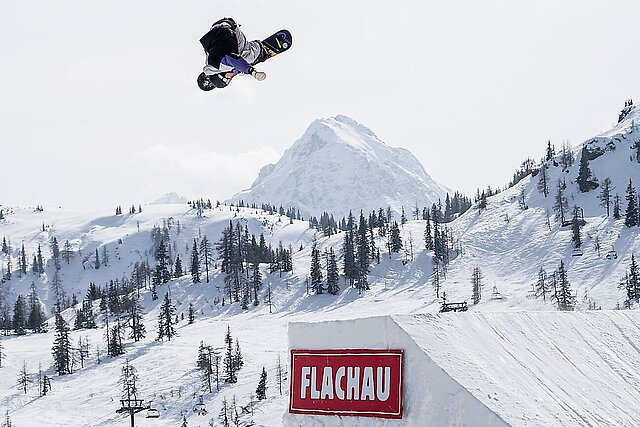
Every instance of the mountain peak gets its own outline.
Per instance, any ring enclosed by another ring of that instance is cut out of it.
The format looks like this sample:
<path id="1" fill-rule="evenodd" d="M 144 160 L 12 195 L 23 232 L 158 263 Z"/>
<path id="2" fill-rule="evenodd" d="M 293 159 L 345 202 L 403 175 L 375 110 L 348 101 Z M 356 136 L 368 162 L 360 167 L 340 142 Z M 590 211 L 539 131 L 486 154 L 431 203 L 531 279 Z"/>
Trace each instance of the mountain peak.
<path id="1" fill-rule="evenodd" d="M 353 139 L 359 139 L 367 144 L 372 143 L 379 143 L 384 145 L 384 142 L 379 139 L 372 130 L 353 119 L 344 115 L 339 115 L 329 118 L 319 119 L 310 125 L 307 132 L 316 133 L 327 129 L 332 132 L 338 137 L 332 141 L 337 142 L 348 143 L 353 142 Z"/>
<path id="2" fill-rule="evenodd" d="M 304 216 L 319 215 L 326 212 L 339 216 L 361 210 L 368 212 L 389 206 L 394 212 L 408 211 L 416 205 L 422 207 L 437 203 L 438 199 L 444 199 L 450 190 L 436 183 L 426 172 L 418 160 L 407 149 L 390 147 L 378 138 L 372 130 L 347 116 L 339 115 L 334 117 L 315 120 L 304 133 L 284 154 L 276 164 L 264 166 L 251 188 L 235 195 L 230 201 L 242 200 L 247 203 L 268 203 L 298 208 Z"/>

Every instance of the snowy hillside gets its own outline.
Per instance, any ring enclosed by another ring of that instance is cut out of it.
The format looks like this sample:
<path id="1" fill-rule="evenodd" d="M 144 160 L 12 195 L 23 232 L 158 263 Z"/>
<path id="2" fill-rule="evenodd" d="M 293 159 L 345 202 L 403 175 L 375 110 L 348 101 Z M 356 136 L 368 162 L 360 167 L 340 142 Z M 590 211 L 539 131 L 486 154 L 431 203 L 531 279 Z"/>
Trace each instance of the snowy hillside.
<path id="1" fill-rule="evenodd" d="M 469 298 L 472 269 L 476 266 L 480 268 L 485 278 L 485 296 L 489 296 L 494 285 L 507 298 L 499 302 L 484 300 L 481 304 L 493 310 L 555 308 L 547 302 L 526 299 L 526 295 L 536 281 L 541 267 L 550 275 L 564 261 L 573 290 L 577 292 L 579 308 L 586 308 L 590 301 L 605 309 L 613 309 L 624 300 L 624 291 L 616 288 L 629 267 L 632 254 L 640 255 L 640 235 L 638 227 L 629 228 L 624 225 L 625 191 L 631 178 L 636 192 L 640 186 L 640 164 L 637 157 L 640 138 L 640 109 L 634 107 L 625 118 L 611 130 L 588 140 L 585 144 L 595 158 L 589 161 L 589 167 L 600 186 L 588 192 L 581 192 L 576 181 L 579 174 L 582 146 L 573 147 L 572 153 L 575 160 L 572 166 L 563 169 L 560 153 L 545 163 L 549 190 L 547 198 L 540 189 L 541 174 L 526 177 L 514 187 L 489 198 L 486 210 L 471 209 L 451 224 L 454 235 L 461 240 L 464 255 L 451 262 L 445 288 L 455 298 Z M 566 220 L 571 220 L 575 205 L 584 212 L 585 225 L 581 228 L 582 256 L 574 256 L 571 225 L 562 226 L 554 211 L 559 181 L 567 184 L 562 193 L 567 201 Z M 610 217 L 601 203 L 602 184 L 607 177 L 611 180 L 611 198 Z M 615 195 L 619 195 L 621 219 L 612 218 Z M 520 207 L 523 195 L 527 209 Z"/>
<path id="2" fill-rule="evenodd" d="M 369 129 L 350 118 L 340 115 L 332 118 L 317 120 L 311 124 L 302 137 L 293 144 L 275 165 L 270 164 L 263 167 L 251 188 L 235 195 L 232 200 L 243 200 L 248 203 L 267 203 L 298 208 L 305 217 L 310 215 L 319 216 L 326 211 L 339 218 L 348 214 L 349 210 L 367 212 L 388 206 L 399 213 L 403 207 L 428 206 L 445 198 L 447 192 L 453 194 L 450 190 L 434 181 L 426 172 L 418 160 L 406 149 L 390 147 L 383 142 Z"/>

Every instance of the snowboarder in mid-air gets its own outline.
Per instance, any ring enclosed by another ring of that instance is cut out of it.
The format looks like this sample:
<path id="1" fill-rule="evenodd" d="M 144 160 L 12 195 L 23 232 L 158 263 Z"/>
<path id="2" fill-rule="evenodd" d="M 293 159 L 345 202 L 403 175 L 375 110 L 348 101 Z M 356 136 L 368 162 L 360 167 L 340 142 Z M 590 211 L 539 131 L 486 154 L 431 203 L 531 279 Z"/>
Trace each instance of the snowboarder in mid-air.
<path id="1" fill-rule="evenodd" d="M 206 53 L 206 64 L 198 79 L 198 84 L 201 89 L 207 91 L 216 88 L 222 88 L 227 86 L 233 77 L 241 73 L 253 76 L 257 81 L 262 81 L 266 78 L 266 74 L 255 69 L 254 66 L 288 49 L 292 43 L 291 34 L 286 30 L 282 30 L 264 40 L 247 41 L 246 37 L 240 29 L 239 25 L 231 18 L 223 18 L 213 24 L 209 32 L 202 37 L 200 41 Z"/>

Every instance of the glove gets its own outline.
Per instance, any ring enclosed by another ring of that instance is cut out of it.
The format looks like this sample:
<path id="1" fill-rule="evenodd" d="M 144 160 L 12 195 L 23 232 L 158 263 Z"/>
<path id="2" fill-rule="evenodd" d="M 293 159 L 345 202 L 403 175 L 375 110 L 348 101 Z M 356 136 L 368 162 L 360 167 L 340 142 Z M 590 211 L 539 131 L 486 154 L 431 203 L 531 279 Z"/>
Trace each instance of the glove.
<path id="1" fill-rule="evenodd" d="M 258 71 L 254 69 L 251 72 L 251 74 L 256 80 L 261 81 L 265 80 L 266 78 L 266 73 Z"/>

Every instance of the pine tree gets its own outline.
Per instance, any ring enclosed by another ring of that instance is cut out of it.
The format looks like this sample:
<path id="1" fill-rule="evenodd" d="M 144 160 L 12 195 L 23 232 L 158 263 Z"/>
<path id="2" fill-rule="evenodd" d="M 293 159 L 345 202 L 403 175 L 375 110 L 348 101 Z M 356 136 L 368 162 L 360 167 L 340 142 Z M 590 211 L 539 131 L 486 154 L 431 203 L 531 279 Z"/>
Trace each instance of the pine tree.
<path id="1" fill-rule="evenodd" d="M 197 246 L 195 238 L 192 251 L 191 262 L 191 267 L 190 271 L 192 278 L 193 283 L 201 283 L 200 274 L 200 259 Z"/>
<path id="2" fill-rule="evenodd" d="M 129 401 L 137 400 L 138 386 L 139 376 L 135 367 L 129 363 L 129 359 L 125 359 L 125 362 L 122 368 L 120 380 L 118 381 L 122 386 L 122 395 L 121 393 L 122 400 Z"/>
<path id="3" fill-rule="evenodd" d="M 170 341 L 176 334 L 174 326 L 175 308 L 172 304 L 170 299 L 168 293 L 165 293 L 164 301 L 160 308 L 160 312 L 158 318 L 158 340 L 162 340 L 166 337 Z"/>
<path id="4" fill-rule="evenodd" d="M 550 141 L 548 141 L 548 143 L 546 151 L 545 160 L 552 160 L 555 155 L 555 149 L 552 145 Z"/>
<path id="5" fill-rule="evenodd" d="M 8 334 L 12 327 L 12 321 L 8 306 L 6 304 L 4 307 L 0 307 L 0 330 L 3 330 L 5 336 L 8 335 Z"/>
<path id="6" fill-rule="evenodd" d="M 357 281 L 357 287 L 360 293 L 361 292 L 369 289 L 368 278 L 370 258 L 370 248 L 367 231 L 367 223 L 361 210 L 358 230 L 356 238 L 356 256 L 358 276 Z"/>
<path id="7" fill-rule="evenodd" d="M 575 248 L 579 248 L 582 244 L 581 235 L 581 220 L 579 216 L 579 208 L 575 205 L 573 210 L 572 227 L 572 241 Z"/>
<path id="8" fill-rule="evenodd" d="M 222 427 L 230 427 L 229 417 L 228 412 L 229 408 L 228 407 L 228 403 L 225 396 L 223 399 L 222 407 L 220 412 L 219 417 Z"/>
<path id="9" fill-rule="evenodd" d="M 425 249 L 428 250 L 433 250 L 433 239 L 431 227 L 431 221 L 430 219 L 429 210 L 425 209 L 425 212 L 423 216 L 426 221 L 426 225 L 424 233 Z"/>
<path id="10" fill-rule="evenodd" d="M 195 315 L 193 305 L 190 301 L 188 309 L 188 324 L 193 324 L 195 319 Z"/>
<path id="11" fill-rule="evenodd" d="M 9 416 L 9 411 L 7 410 L 5 414 L 5 418 L 0 426 L 1 427 L 14 427 Z M 0 212 L 1 214 L 1 210 Z"/>
<path id="12" fill-rule="evenodd" d="M 110 338 L 107 343 L 108 347 L 108 352 L 111 357 L 116 357 L 125 353 L 124 349 L 123 340 L 123 329 L 119 318 L 118 316 L 116 323 L 111 329 L 110 334 Z"/>
<path id="13" fill-rule="evenodd" d="M 606 208 L 607 216 L 611 215 L 610 214 L 611 196 L 611 192 L 616 188 L 612 186 L 611 179 L 608 177 L 603 180 L 601 192 L 599 196 L 600 206 Z"/>
<path id="14" fill-rule="evenodd" d="M 570 311 L 574 309 L 575 305 L 575 297 L 572 293 L 571 287 L 567 277 L 567 273 L 565 269 L 563 261 L 562 260 L 558 269 L 557 294 L 557 303 L 560 310 L 566 311 Z"/>
<path id="15" fill-rule="evenodd" d="M 254 296 L 253 301 L 254 306 L 259 305 L 258 295 L 258 291 L 262 286 L 262 277 L 259 266 L 259 259 L 258 254 L 254 252 L 254 257 L 252 263 L 252 276 L 251 281 L 253 289 Z"/>
<path id="16" fill-rule="evenodd" d="M 311 287 L 316 294 L 323 294 L 323 277 L 322 270 L 320 262 L 320 254 L 317 248 L 317 243 L 314 238 L 311 254 L 310 279 L 311 277 Z"/>
<path id="17" fill-rule="evenodd" d="M 33 258 L 31 270 L 34 275 L 38 275 L 39 274 L 38 271 L 37 258 L 35 254 L 33 257 Z"/>
<path id="18" fill-rule="evenodd" d="M 6 356 L 6 355 L 4 352 L 4 348 L 2 342 L 2 340 L 0 340 L 0 368 L 2 368 L 2 363 Z"/>
<path id="19" fill-rule="evenodd" d="M 206 277 L 206 283 L 209 283 L 209 271 L 212 257 L 212 253 L 213 249 L 211 245 L 206 236 L 204 236 L 200 243 L 200 250 L 199 255 L 203 265 Z"/>
<path id="20" fill-rule="evenodd" d="M 108 295 L 108 300 L 107 300 L 109 311 L 113 313 L 120 313 L 121 311 L 122 303 L 121 305 L 120 292 L 119 287 L 117 281 L 110 280 L 107 291 Z"/>
<path id="21" fill-rule="evenodd" d="M 632 184 L 631 178 L 626 190 L 626 194 L 625 198 L 627 202 L 627 207 L 625 213 L 625 225 L 628 227 L 633 227 L 639 225 L 638 216 L 638 207 L 635 189 Z"/>
<path id="22" fill-rule="evenodd" d="M 19 294 L 14 304 L 13 319 L 13 326 L 14 332 L 18 335 L 23 335 L 26 333 L 25 328 L 27 317 L 26 319 L 27 313 L 26 304 L 23 296 Z"/>
<path id="23" fill-rule="evenodd" d="M 35 284 L 31 282 L 31 287 L 28 298 L 28 303 L 29 315 L 27 319 L 27 328 L 37 333 L 44 331 L 45 314 L 39 299 Z"/>
<path id="24" fill-rule="evenodd" d="M 66 240 L 64 246 L 63 245 L 62 258 L 67 262 L 65 263 L 70 264 L 71 259 L 75 258 L 75 254 L 72 246 L 68 240 Z"/>
<path id="25" fill-rule="evenodd" d="M 546 271 L 541 267 L 538 273 L 538 279 L 535 286 L 536 297 L 542 296 L 544 301 L 546 301 L 546 296 L 548 292 L 547 277 Z"/>
<path id="26" fill-rule="evenodd" d="M 201 372 L 203 376 L 204 384 L 208 389 L 211 394 L 212 391 L 212 383 L 214 370 L 214 366 L 213 362 L 215 352 L 211 346 L 205 345 L 202 340 L 199 346 L 197 363 L 196 365 Z"/>
<path id="27" fill-rule="evenodd" d="M 10 257 L 7 261 L 7 266 L 6 273 L 4 277 L 4 278 L 6 281 L 10 281 L 12 277 L 12 268 L 11 259 Z"/>
<path id="28" fill-rule="evenodd" d="M 181 277 L 184 273 L 182 267 L 182 263 L 179 255 L 177 255 L 176 258 L 174 270 L 174 277 L 177 278 Z"/>
<path id="29" fill-rule="evenodd" d="M 127 321 L 130 328 L 131 329 L 129 337 L 137 342 L 146 336 L 146 329 L 144 324 L 143 309 L 142 305 L 136 293 L 135 292 L 131 294 L 130 304 L 129 302 L 128 307 L 128 317 Z"/>
<path id="30" fill-rule="evenodd" d="M 87 337 L 80 337 L 78 341 L 78 356 L 80 359 L 81 367 L 84 368 L 84 364 L 87 359 L 88 361 L 89 355 L 89 341 Z"/>
<path id="31" fill-rule="evenodd" d="M 538 181 L 537 188 L 539 192 L 543 194 L 546 199 L 549 193 L 549 187 L 548 180 L 549 182 L 549 177 L 546 164 L 543 163 L 540 168 Z"/>
<path id="32" fill-rule="evenodd" d="M 158 261 L 157 268 L 162 281 L 162 283 L 167 283 L 171 278 L 171 273 L 169 269 L 169 258 L 168 251 L 164 239 L 161 239 L 158 247 L 155 254 L 156 260 Z"/>
<path id="33" fill-rule="evenodd" d="M 27 267 L 26 254 L 25 249 L 23 244 L 20 252 L 19 261 L 19 270 L 21 274 L 22 275 L 26 275 L 27 271 Z"/>
<path id="34" fill-rule="evenodd" d="M 18 375 L 18 381 L 17 379 L 18 388 L 23 391 L 24 394 L 28 393 L 27 392 L 27 387 L 28 385 L 31 381 L 27 372 L 26 361 L 23 361 L 23 363 Z"/>
<path id="35" fill-rule="evenodd" d="M 55 315 L 55 340 L 52 349 L 55 371 L 60 375 L 68 374 L 70 372 L 71 347 L 69 337 L 69 329 L 66 322 L 62 317 L 58 310 Z"/>
<path id="36" fill-rule="evenodd" d="M 403 247 L 402 240 L 400 236 L 400 232 L 398 224 L 394 222 L 391 227 L 390 232 L 390 252 L 394 252 L 396 253 L 400 251 Z"/>
<path id="37" fill-rule="evenodd" d="M 627 298 L 629 302 L 633 301 L 640 302 L 640 273 L 638 265 L 635 259 L 635 257 L 632 253 L 630 268 L 627 281 Z"/>
<path id="38" fill-rule="evenodd" d="M 262 400 L 266 399 L 267 381 L 267 373 L 265 367 L 263 367 L 263 368 L 258 385 L 256 391 L 256 396 L 258 400 Z"/>
<path id="39" fill-rule="evenodd" d="M 357 272 L 355 256 L 354 221 L 352 213 L 350 211 L 346 225 L 346 230 L 343 244 L 344 270 L 344 276 L 349 279 L 350 286 L 353 286 L 355 281 L 357 278 Z"/>
<path id="40" fill-rule="evenodd" d="M 230 328 L 228 325 L 228 331 L 225 337 L 226 352 L 224 360 L 225 377 L 225 381 L 229 383 L 233 383 L 237 382 L 236 370 L 235 368 L 233 348 L 233 340 L 230 332 Z"/>
<path id="41" fill-rule="evenodd" d="M 568 203 L 567 199 L 564 194 L 565 185 L 564 182 L 559 179 L 556 186 L 556 192 L 554 205 L 553 207 L 557 218 L 563 223 L 565 218 L 565 214 L 568 210 Z"/>
<path id="42" fill-rule="evenodd" d="M 560 156 L 560 162 L 563 171 L 570 167 L 574 164 L 574 157 L 571 148 L 567 142 L 563 142 L 561 151 Z"/>
<path id="43" fill-rule="evenodd" d="M 53 259 L 55 269 L 58 270 L 61 268 L 60 261 L 60 253 L 58 244 L 57 239 L 56 237 L 53 237 L 50 242 L 50 248 L 52 255 L 52 261 Z"/>
<path id="44" fill-rule="evenodd" d="M 243 357 L 241 351 L 239 343 L 239 341 L 236 337 L 236 343 L 233 357 L 234 369 L 237 371 L 241 369 L 243 367 L 244 363 Z"/>
<path id="45" fill-rule="evenodd" d="M 44 262 L 41 250 L 41 246 L 39 244 L 36 258 L 37 260 L 37 264 L 38 274 L 41 275 L 44 273 Z"/>
<path id="46" fill-rule="evenodd" d="M 587 146 L 583 146 L 581 154 L 581 158 L 579 168 L 579 173 L 576 181 L 578 184 L 580 192 L 587 192 L 598 187 L 597 179 L 592 177 L 592 173 L 589 167 L 589 153 L 586 147 Z"/>
<path id="47" fill-rule="evenodd" d="M 95 252 L 95 258 L 94 267 L 95 269 L 99 269 L 100 267 L 100 260 L 98 250 L 96 247 Z"/>
<path id="48" fill-rule="evenodd" d="M 278 382 L 280 396 L 283 392 L 282 386 L 285 379 L 285 375 L 283 366 L 281 360 L 280 354 L 278 351 L 277 357 L 276 374 L 276 378 Z M 266 380 L 265 383 L 266 385 Z"/>
<path id="49" fill-rule="evenodd" d="M 614 198 L 614 202 L 613 215 L 614 219 L 618 220 L 621 218 L 620 209 L 620 198 L 618 194 L 616 194 Z"/>
<path id="50" fill-rule="evenodd" d="M 479 267 L 474 267 L 473 270 L 472 277 L 471 282 L 472 280 L 472 295 L 473 303 L 476 304 L 480 303 L 481 297 L 482 281 L 483 277 Z"/>
<path id="51" fill-rule="evenodd" d="M 483 190 L 478 203 L 478 208 L 479 210 L 486 209 L 487 207 L 487 196 L 484 190 Z"/>
<path id="52" fill-rule="evenodd" d="M 339 281 L 339 274 L 337 265 L 336 256 L 332 248 L 331 247 L 328 258 L 327 275 L 327 292 L 335 296 L 340 290 Z"/>

